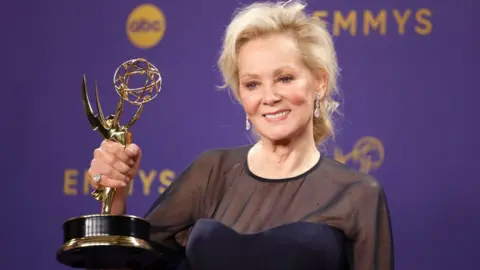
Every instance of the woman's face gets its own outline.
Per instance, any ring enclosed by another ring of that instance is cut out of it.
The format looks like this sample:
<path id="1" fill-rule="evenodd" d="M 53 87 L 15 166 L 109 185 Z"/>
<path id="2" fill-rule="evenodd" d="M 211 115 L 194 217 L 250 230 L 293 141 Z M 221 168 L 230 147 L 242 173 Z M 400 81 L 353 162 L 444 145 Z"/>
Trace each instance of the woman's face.
<path id="1" fill-rule="evenodd" d="M 263 139 L 274 141 L 290 140 L 308 131 L 313 139 L 313 112 L 316 93 L 324 93 L 325 80 L 312 73 L 303 62 L 295 41 L 287 35 L 271 35 L 252 40 L 243 45 L 239 52 L 238 59 L 239 81 L 239 95 L 246 114 L 252 124 Z"/>

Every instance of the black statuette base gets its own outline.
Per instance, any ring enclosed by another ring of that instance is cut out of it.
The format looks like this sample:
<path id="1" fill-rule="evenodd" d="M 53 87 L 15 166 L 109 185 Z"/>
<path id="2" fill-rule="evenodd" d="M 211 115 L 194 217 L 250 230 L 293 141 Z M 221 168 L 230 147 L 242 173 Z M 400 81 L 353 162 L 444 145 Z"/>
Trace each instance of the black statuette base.
<path id="1" fill-rule="evenodd" d="M 150 225 L 147 221 L 133 216 L 111 215 L 91 215 L 72 219 L 65 222 L 63 226 L 64 236 L 64 243 L 61 249 L 57 253 L 57 261 L 72 268 L 95 269 L 108 269 L 139 268 L 147 266 L 151 264 L 155 261 L 155 252 L 149 243 Z"/>

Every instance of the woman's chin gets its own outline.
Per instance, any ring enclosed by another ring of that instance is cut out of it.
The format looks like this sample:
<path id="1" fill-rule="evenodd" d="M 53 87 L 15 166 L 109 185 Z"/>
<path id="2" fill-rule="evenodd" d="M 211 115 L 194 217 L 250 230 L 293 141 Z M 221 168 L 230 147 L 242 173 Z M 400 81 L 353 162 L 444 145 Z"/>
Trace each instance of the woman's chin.
<path id="1" fill-rule="evenodd" d="M 270 131 L 262 134 L 262 138 L 273 143 L 279 144 L 286 143 L 291 140 L 292 137 L 290 132 L 286 132 L 284 129 L 283 131 L 279 131 L 275 132 Z"/>

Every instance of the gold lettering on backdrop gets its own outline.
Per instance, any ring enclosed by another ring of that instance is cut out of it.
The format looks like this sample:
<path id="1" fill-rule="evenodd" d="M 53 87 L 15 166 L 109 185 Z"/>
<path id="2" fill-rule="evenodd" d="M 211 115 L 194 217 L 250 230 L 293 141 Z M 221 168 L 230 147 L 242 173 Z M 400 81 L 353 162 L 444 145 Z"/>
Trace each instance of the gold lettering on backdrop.
<path id="1" fill-rule="evenodd" d="M 357 32 L 357 12 L 355 11 L 350 11 L 347 16 L 344 17 L 342 13 L 338 11 L 334 11 L 334 22 L 333 27 L 334 35 L 340 35 L 340 31 L 342 30 L 346 30 L 348 29 L 351 36 L 355 36 Z"/>
<path id="2" fill-rule="evenodd" d="M 432 11 L 426 8 L 422 8 L 417 10 L 408 9 L 404 10 L 395 9 L 391 10 L 382 9 L 378 11 L 367 10 L 355 10 L 343 11 L 335 10 L 331 11 L 323 10 L 318 10 L 314 11 L 312 16 L 318 18 L 325 20 L 332 26 L 333 34 L 335 36 L 345 35 L 356 36 L 356 35 L 371 36 L 376 33 L 382 36 L 389 35 L 388 31 L 395 29 L 398 35 L 403 35 L 410 32 L 420 35 L 427 35 L 431 33 L 433 28 L 433 24 L 431 20 L 432 15 Z M 388 29 L 389 24 L 395 25 L 397 27 Z"/>
<path id="3" fill-rule="evenodd" d="M 405 25 L 407 21 L 411 15 L 412 11 L 409 9 L 408 9 L 402 13 L 401 12 L 401 11 L 395 9 L 394 11 L 393 9 L 393 15 L 398 26 L 398 32 L 401 36 L 402 35 L 405 33 Z"/>
<path id="4" fill-rule="evenodd" d="M 314 18 L 318 18 L 324 20 L 328 17 L 328 11 L 324 10 L 317 10 L 315 11 L 314 11 L 312 15 Z"/>
<path id="5" fill-rule="evenodd" d="M 155 170 L 151 170 L 147 175 L 144 170 L 139 170 L 139 175 L 140 179 L 143 184 L 143 194 L 148 196 L 150 193 L 150 188 L 154 178 L 157 173 Z"/>
<path id="6" fill-rule="evenodd" d="M 333 32 L 334 36 L 339 36 L 342 30 L 348 30 L 351 36 L 355 36 L 357 31 L 357 12 L 353 10 L 348 12 L 348 13 L 345 17 L 342 12 L 338 11 L 333 11 Z M 328 11 L 322 10 L 318 10 L 313 12 L 313 16 L 320 19 L 327 20 L 329 15 Z"/>
<path id="7" fill-rule="evenodd" d="M 355 144 L 351 152 L 344 154 L 342 150 L 338 148 L 334 148 L 334 158 L 338 161 L 345 164 L 354 165 L 359 166 L 358 170 L 364 173 L 368 173 L 379 168 L 382 163 L 383 163 L 385 152 L 382 142 L 378 138 L 367 136 L 359 139 Z"/>
<path id="8" fill-rule="evenodd" d="M 76 183 L 77 185 L 77 181 L 76 177 L 78 176 L 78 171 L 74 169 L 66 169 L 64 175 L 64 194 L 67 195 L 77 195 L 77 191 L 75 188 Z"/>
<path id="9" fill-rule="evenodd" d="M 365 10 L 364 13 L 363 27 L 363 31 L 364 35 L 369 35 L 370 31 L 370 29 L 373 29 L 379 31 L 380 35 L 384 36 L 386 34 L 387 30 L 387 17 L 386 12 L 385 10 L 381 10 L 375 17 L 370 10 Z"/>
<path id="10" fill-rule="evenodd" d="M 160 194 L 164 192 L 167 187 L 172 183 L 175 177 L 175 173 L 172 171 L 167 169 L 160 172 L 159 176 L 159 180 L 161 184 L 158 189 L 158 191 Z"/>
<path id="11" fill-rule="evenodd" d="M 150 196 L 152 190 L 157 190 L 160 195 L 173 181 L 176 175 L 171 169 L 165 169 L 160 171 L 154 170 L 144 170 L 140 169 L 137 178 L 133 180 L 129 191 L 129 195 L 133 195 L 134 188 L 136 185 L 144 196 Z M 64 173 L 64 195 L 78 195 L 80 194 L 88 196 L 94 189 L 91 183 L 89 174 L 87 170 L 70 169 L 66 169 Z"/>
<path id="12" fill-rule="evenodd" d="M 433 26 L 430 20 L 428 19 L 432 16 L 432 12 L 428 9 L 423 8 L 416 12 L 415 17 L 418 23 L 420 23 L 420 26 L 418 25 L 415 26 L 415 30 L 418 34 L 423 35 L 427 35 L 431 33 Z"/>

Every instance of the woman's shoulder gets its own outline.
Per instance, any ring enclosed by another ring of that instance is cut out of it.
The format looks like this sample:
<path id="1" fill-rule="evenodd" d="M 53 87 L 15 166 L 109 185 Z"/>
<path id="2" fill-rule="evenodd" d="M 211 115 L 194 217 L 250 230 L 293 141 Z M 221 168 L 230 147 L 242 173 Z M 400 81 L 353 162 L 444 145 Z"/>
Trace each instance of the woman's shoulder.
<path id="1" fill-rule="evenodd" d="M 355 190 L 365 195 L 366 194 L 372 195 L 377 194 L 382 191 L 382 186 L 378 179 L 374 176 L 364 172 L 359 171 L 345 164 L 338 161 L 331 157 L 327 157 L 323 157 L 322 166 L 320 166 L 320 171 L 322 171 L 327 175 L 330 180 L 336 184 L 352 191 Z"/>

